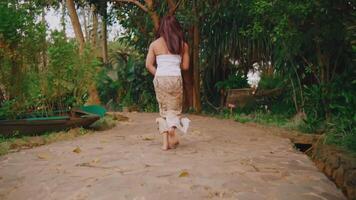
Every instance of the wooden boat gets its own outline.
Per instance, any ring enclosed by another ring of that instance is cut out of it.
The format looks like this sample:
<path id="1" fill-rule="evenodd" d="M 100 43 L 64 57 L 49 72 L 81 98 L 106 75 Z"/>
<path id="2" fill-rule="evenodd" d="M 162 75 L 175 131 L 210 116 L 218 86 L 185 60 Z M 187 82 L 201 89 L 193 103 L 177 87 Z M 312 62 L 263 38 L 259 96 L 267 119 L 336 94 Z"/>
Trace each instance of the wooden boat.
<path id="1" fill-rule="evenodd" d="M 226 93 L 226 97 L 225 106 L 229 108 L 230 108 L 232 104 L 233 106 L 241 108 L 245 107 L 248 103 L 254 102 L 257 101 L 261 101 L 261 99 L 272 98 L 273 98 L 277 97 L 283 93 L 284 89 L 285 88 L 278 88 L 267 90 L 260 90 L 258 89 L 256 90 L 252 88 L 243 88 L 241 89 L 228 89 Z"/>
<path id="2" fill-rule="evenodd" d="M 99 115 L 94 114 L 80 110 L 72 110 L 64 115 L 45 117 L 37 117 L 29 118 L 14 120 L 0 120 L 0 135 L 5 136 L 10 136 L 19 134 L 24 135 L 31 135 L 41 133 L 56 131 L 66 130 L 71 128 L 80 127 L 89 127 L 93 123 L 99 119 L 101 119 Z"/>
<path id="3" fill-rule="evenodd" d="M 253 89 L 251 88 L 243 88 L 241 89 L 229 89 L 227 90 L 225 106 L 228 107 L 230 107 L 230 105 L 233 105 L 240 108 L 245 107 L 248 102 L 252 101 L 253 97 Z"/>

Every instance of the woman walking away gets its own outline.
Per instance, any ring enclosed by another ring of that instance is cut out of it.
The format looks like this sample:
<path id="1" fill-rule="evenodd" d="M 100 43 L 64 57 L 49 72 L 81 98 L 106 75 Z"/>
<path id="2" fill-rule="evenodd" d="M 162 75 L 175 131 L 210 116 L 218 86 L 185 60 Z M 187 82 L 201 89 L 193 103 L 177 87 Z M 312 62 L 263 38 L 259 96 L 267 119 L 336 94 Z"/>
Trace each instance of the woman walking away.
<path id="1" fill-rule="evenodd" d="M 183 95 L 183 85 L 182 81 L 181 70 L 188 70 L 189 66 L 189 51 L 187 43 L 185 43 L 183 31 L 179 23 L 174 16 L 166 16 L 162 18 L 157 37 L 157 39 L 150 44 L 146 60 L 146 67 L 150 73 L 154 75 L 154 79 L 153 82 L 158 103 L 161 117 L 156 119 L 159 131 L 163 136 L 163 144 L 162 149 L 167 150 L 171 148 L 174 148 L 180 143 L 176 132 L 177 127 L 181 132 L 186 133 L 190 120 L 187 118 L 181 118 Z M 157 68 L 155 67 L 155 63 L 157 64 Z"/>

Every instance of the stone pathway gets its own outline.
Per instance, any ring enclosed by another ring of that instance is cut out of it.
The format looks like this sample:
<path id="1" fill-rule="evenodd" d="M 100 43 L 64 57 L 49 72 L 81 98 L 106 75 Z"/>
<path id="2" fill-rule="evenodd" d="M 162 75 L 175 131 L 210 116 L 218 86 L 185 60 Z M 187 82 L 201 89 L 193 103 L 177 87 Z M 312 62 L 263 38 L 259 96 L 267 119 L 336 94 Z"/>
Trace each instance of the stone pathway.
<path id="1" fill-rule="evenodd" d="M 87 199 L 100 200 L 135 199 L 139 200 L 178 199 L 223 199 L 260 200 L 264 199 L 273 200 L 277 199 L 296 200 L 331 200 L 346 199 L 341 191 L 318 170 L 307 156 L 295 150 L 289 140 L 274 135 L 261 128 L 252 127 L 228 120 L 221 120 L 209 117 L 191 116 L 192 124 L 189 134 L 182 138 L 180 146 L 176 149 L 165 152 L 160 150 L 161 144 L 161 138 L 157 133 L 154 121 L 158 114 L 154 113 L 129 113 L 130 122 L 120 122 L 116 128 L 106 131 L 80 137 L 70 141 L 59 142 L 44 146 L 10 154 L 0 157 L 0 199 L 27 200 L 66 200 L 83 200 Z"/>

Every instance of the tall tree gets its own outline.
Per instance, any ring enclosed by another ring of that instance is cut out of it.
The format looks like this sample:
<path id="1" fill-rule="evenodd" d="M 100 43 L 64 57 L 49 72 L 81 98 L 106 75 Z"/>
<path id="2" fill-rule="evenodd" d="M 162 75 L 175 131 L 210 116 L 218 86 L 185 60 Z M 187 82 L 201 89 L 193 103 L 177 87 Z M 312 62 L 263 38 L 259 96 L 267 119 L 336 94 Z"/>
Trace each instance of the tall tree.
<path id="1" fill-rule="evenodd" d="M 92 23 L 91 38 L 91 42 L 93 46 L 93 47 L 95 50 L 97 46 L 98 30 L 98 15 L 97 10 L 95 5 L 91 5 L 92 15 Z"/>
<path id="2" fill-rule="evenodd" d="M 86 42 L 90 41 L 90 37 L 88 28 L 89 24 L 87 17 L 90 15 L 86 13 L 88 13 L 91 11 L 87 9 L 89 8 L 86 6 L 85 6 L 81 9 L 80 14 L 83 20 L 83 24 L 84 30 L 85 40 Z"/>
<path id="3" fill-rule="evenodd" d="M 196 26 L 195 33 L 195 42 L 190 43 L 191 47 L 195 45 L 198 48 L 191 48 L 192 56 L 193 57 L 190 70 L 186 72 L 183 72 L 184 90 L 185 102 L 184 108 L 193 107 L 196 111 L 200 112 L 201 108 L 200 90 L 199 59 L 199 39 L 200 41 L 198 26 Z M 155 0 L 145 0 L 143 5 L 139 0 L 114 0 L 114 2 L 119 3 L 130 3 L 135 5 L 148 14 L 150 18 L 154 28 L 154 32 L 158 31 L 159 26 L 160 18 L 158 14 L 162 12 L 159 8 L 155 7 Z M 173 0 L 165 0 L 168 6 L 168 10 L 164 11 L 167 15 L 174 15 L 176 11 L 181 4 L 182 0 L 177 1 Z M 145 30 L 143 27 L 139 30 Z M 193 53 L 194 49 L 195 49 L 195 53 Z M 194 69 L 196 65 L 197 69 Z M 196 77 L 193 75 L 196 74 Z M 194 37 L 194 35 L 191 36 Z"/>
<path id="4" fill-rule="evenodd" d="M 103 61 L 104 64 L 108 64 L 108 46 L 107 41 L 108 37 L 107 33 L 108 19 L 108 13 L 107 8 L 108 10 L 108 4 L 107 6 L 108 1 L 104 0 L 89 0 L 90 5 L 92 6 L 93 22 L 92 36 L 91 40 L 93 44 L 94 47 L 96 47 L 97 41 L 98 25 L 99 27 L 98 17 L 98 13 L 101 17 L 101 24 L 100 22 L 101 36 L 100 44 L 101 48 L 101 57 Z"/>
<path id="5" fill-rule="evenodd" d="M 103 2 L 101 6 L 102 24 L 101 31 L 102 29 L 102 55 L 103 61 L 105 65 L 108 64 L 108 51 L 107 36 L 108 38 L 107 31 L 108 18 L 107 9 L 107 3 L 105 2 Z"/>
<path id="6" fill-rule="evenodd" d="M 75 8 L 74 0 L 66 0 L 66 4 L 70 18 L 72 24 L 76 39 L 79 45 L 79 49 L 80 53 L 82 53 L 84 49 L 85 43 L 84 35 L 83 34 L 78 16 L 77 12 Z"/>
<path id="7" fill-rule="evenodd" d="M 42 55 L 42 62 L 43 68 L 46 68 L 47 66 L 47 53 L 46 55 L 47 48 L 46 35 L 44 35 L 43 40 L 43 45 L 44 43 L 43 47 L 44 47 L 41 53 Z M 42 14 L 41 12 L 42 17 L 41 22 L 42 20 L 42 24 L 45 28 L 46 31 L 46 26 L 45 11 L 45 7 L 42 8 Z"/>
<path id="8" fill-rule="evenodd" d="M 82 31 L 81 26 L 76 9 L 75 8 L 74 0 L 66 0 L 66 4 L 68 11 L 72 24 L 75 34 L 76 39 L 79 45 L 79 50 L 80 54 L 82 54 L 84 50 L 85 45 L 85 41 L 84 36 Z M 95 84 L 93 81 L 93 83 L 89 88 L 89 92 L 88 90 L 89 95 L 88 104 L 100 104 L 100 101 L 97 89 Z"/>
<path id="9" fill-rule="evenodd" d="M 200 32 L 199 21 L 200 17 L 198 13 L 197 3 L 196 0 L 194 0 L 193 3 L 193 11 L 195 18 L 193 25 L 193 68 L 194 86 L 194 90 L 193 105 L 194 109 L 198 112 L 201 112 L 201 107 L 200 88 L 200 61 L 199 54 L 200 46 L 199 48 L 200 42 Z"/>

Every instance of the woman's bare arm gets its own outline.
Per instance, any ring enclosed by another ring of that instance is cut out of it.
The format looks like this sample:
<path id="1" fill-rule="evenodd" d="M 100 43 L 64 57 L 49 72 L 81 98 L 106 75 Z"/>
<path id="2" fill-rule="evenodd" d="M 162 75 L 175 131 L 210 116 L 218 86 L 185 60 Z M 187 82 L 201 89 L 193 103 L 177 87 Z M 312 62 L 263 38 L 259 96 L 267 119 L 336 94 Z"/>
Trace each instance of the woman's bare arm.
<path id="1" fill-rule="evenodd" d="M 182 59 L 181 68 L 183 70 L 188 70 L 189 68 L 189 48 L 188 44 L 184 43 Z"/>
<path id="2" fill-rule="evenodd" d="M 153 48 L 153 47 L 152 43 L 149 47 L 149 48 L 146 59 L 146 67 L 149 72 L 154 76 L 156 72 L 156 69 L 154 65 L 155 61 L 155 56 Z"/>

